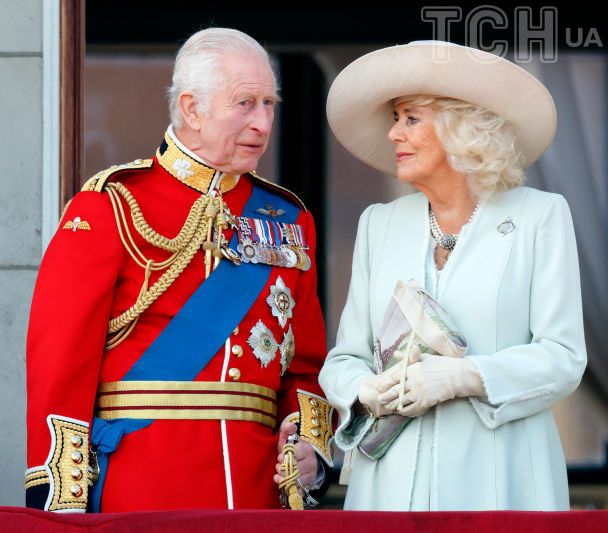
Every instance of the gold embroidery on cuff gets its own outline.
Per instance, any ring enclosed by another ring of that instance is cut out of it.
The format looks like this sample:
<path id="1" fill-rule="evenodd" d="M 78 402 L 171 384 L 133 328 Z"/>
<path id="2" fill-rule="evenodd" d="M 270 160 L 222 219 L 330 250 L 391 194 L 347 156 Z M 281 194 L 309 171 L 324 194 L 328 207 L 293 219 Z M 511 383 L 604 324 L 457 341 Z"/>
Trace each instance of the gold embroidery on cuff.
<path id="1" fill-rule="evenodd" d="M 300 422 L 300 435 L 301 439 L 311 444 L 315 450 L 325 461 L 329 466 L 333 466 L 332 455 L 332 445 L 333 437 L 331 427 L 331 416 L 332 408 L 326 400 L 317 395 L 301 390 L 297 390 L 297 396 L 300 410 L 299 414 Z"/>
<path id="2" fill-rule="evenodd" d="M 49 511 L 73 509 L 86 509 L 88 492 L 88 483 L 84 480 L 88 479 L 89 449 L 88 424 L 74 420 L 69 420 L 50 414 L 47 419 L 52 435 L 52 448 L 48 463 L 51 474 L 51 497 L 47 507 Z M 78 473 L 82 475 L 74 475 Z"/>
<path id="3" fill-rule="evenodd" d="M 41 485 L 50 483 L 49 475 L 44 467 L 40 467 L 35 469 L 31 469 L 26 472 L 25 479 L 25 489 L 27 490 L 33 487 Z"/>
<path id="4" fill-rule="evenodd" d="M 290 423 L 299 424 L 300 416 L 299 417 L 299 412 L 294 412 L 286 416 L 283 422 L 285 423 L 286 422 Z"/>

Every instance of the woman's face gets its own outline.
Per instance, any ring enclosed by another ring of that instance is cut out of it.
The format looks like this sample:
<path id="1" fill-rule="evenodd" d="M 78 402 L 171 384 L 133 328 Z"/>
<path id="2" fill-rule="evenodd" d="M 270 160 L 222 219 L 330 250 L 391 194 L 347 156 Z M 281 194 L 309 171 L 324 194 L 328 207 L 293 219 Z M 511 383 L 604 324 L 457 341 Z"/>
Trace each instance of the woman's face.
<path id="1" fill-rule="evenodd" d="M 434 112 L 430 106 L 414 106 L 406 102 L 395 105 L 393 113 L 395 123 L 388 133 L 389 140 L 394 144 L 396 156 L 397 174 L 399 180 L 408 182 L 414 185 L 426 181 L 431 178 L 443 167 L 448 167 L 446 153 L 436 133 L 434 125 Z"/>

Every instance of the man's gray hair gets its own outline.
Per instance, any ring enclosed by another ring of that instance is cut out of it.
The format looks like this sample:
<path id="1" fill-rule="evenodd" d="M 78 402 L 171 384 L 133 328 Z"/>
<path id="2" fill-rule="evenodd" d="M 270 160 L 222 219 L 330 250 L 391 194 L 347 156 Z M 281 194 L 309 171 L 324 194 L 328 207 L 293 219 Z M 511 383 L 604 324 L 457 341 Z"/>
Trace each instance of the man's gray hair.
<path id="1" fill-rule="evenodd" d="M 209 28 L 197 32 L 188 38 L 178 52 L 173 70 L 172 85 L 168 90 L 170 120 L 174 128 L 180 128 L 183 124 L 182 118 L 178 104 L 178 97 L 181 92 L 188 90 L 193 91 L 199 102 L 199 108 L 203 113 L 208 110 L 212 96 L 221 86 L 224 80 L 221 64 L 221 56 L 239 54 L 249 56 L 253 54 L 270 63 L 267 52 L 256 40 L 244 33 L 234 29 L 224 28 Z M 276 88 L 276 79 L 273 71 L 273 80 Z"/>

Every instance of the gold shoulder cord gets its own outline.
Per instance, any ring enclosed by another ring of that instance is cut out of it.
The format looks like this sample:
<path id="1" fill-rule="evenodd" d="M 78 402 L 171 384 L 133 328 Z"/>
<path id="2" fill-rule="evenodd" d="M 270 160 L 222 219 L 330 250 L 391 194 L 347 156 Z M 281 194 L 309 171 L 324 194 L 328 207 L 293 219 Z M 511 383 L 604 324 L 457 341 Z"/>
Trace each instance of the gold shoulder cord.
<path id="1" fill-rule="evenodd" d="M 133 260 L 144 269 L 144 280 L 135 304 L 120 315 L 110 320 L 108 327 L 108 339 L 105 350 L 111 350 L 125 340 L 133 330 L 141 314 L 165 292 L 190 263 L 198 250 L 202 247 L 207 251 L 214 248 L 215 268 L 219 262 L 221 254 L 219 250 L 221 242 L 221 231 L 226 224 L 224 212 L 225 205 L 221 196 L 203 195 L 194 202 L 183 226 L 175 238 L 169 239 L 153 230 L 146 221 L 136 200 L 125 186 L 117 182 L 107 184 L 106 188 L 113 208 L 120 239 Z M 158 248 L 173 253 L 169 258 L 161 262 L 155 262 L 144 255 L 135 242 L 128 225 L 121 198 L 123 197 L 129 208 L 133 224 L 136 230 L 145 241 Z M 166 270 L 152 286 L 148 288 L 151 271 Z M 218 229 L 217 245 L 211 243 L 213 226 Z M 207 276 L 210 272 L 210 261 L 206 256 Z"/>

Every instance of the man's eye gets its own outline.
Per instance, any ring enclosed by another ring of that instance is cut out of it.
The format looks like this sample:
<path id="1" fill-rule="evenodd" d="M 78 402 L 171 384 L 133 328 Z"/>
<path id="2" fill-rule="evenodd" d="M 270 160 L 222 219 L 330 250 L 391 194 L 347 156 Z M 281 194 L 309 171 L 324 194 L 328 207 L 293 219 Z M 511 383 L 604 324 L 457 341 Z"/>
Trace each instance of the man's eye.
<path id="1" fill-rule="evenodd" d="M 273 108 L 276 104 L 276 101 L 272 99 L 264 99 L 263 103 L 264 103 L 265 106 Z"/>

